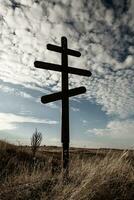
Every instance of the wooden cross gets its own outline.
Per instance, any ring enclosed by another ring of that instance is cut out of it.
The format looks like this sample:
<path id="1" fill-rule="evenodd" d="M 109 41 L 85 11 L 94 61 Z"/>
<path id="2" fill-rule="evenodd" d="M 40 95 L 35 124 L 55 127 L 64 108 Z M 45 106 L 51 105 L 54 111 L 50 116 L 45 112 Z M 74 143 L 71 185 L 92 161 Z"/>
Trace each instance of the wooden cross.
<path id="1" fill-rule="evenodd" d="M 54 45 L 50 44 L 47 45 L 47 49 L 53 51 L 60 53 L 61 53 L 61 65 L 53 64 L 39 61 L 35 61 L 34 64 L 36 68 L 40 68 L 50 70 L 57 71 L 61 72 L 62 90 L 61 92 L 56 93 L 44 96 L 43 97 L 42 95 L 41 102 L 45 104 L 51 102 L 58 100 L 62 100 L 62 116 L 61 135 L 61 140 L 63 149 L 62 156 L 62 165 L 63 173 L 65 178 L 68 177 L 69 171 L 69 140 L 70 142 L 69 135 L 69 97 L 84 93 L 86 92 L 86 88 L 84 87 L 80 87 L 72 89 L 69 90 L 68 85 L 68 73 L 73 74 L 85 76 L 91 76 L 91 72 L 86 70 L 70 67 L 68 65 L 68 55 L 72 56 L 79 57 L 81 56 L 80 52 L 74 50 L 68 49 L 67 44 L 67 38 L 62 36 L 61 41 L 61 47 L 59 46 Z"/>

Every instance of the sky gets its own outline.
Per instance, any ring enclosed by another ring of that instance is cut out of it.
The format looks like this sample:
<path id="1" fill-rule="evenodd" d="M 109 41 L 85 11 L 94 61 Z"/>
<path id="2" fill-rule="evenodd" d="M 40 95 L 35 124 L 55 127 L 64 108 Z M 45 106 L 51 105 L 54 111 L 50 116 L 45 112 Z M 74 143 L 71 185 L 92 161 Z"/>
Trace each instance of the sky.
<path id="1" fill-rule="evenodd" d="M 43 137 L 42 145 L 61 145 L 61 101 L 45 104 L 40 103 L 41 96 L 61 91 L 61 73 L 34 68 L 34 61 L 38 60 L 57 64 L 61 64 L 61 54 L 47 50 L 46 45 L 49 43 L 61 46 L 61 36 L 67 37 L 69 48 L 77 50 L 81 52 L 81 57 L 77 58 L 69 56 L 69 66 L 89 70 L 93 73 L 91 77 L 85 77 L 74 75 L 69 75 L 69 88 L 73 88 L 81 86 L 85 86 L 87 90 L 85 94 L 70 98 L 70 145 L 78 147 L 101 148 L 134 148 L 134 11 L 134 0 L 128 0 L 54 0 L 0 0 L 0 139 L 19 144 L 30 144 L 30 139 L 36 128 L 42 133 Z"/>

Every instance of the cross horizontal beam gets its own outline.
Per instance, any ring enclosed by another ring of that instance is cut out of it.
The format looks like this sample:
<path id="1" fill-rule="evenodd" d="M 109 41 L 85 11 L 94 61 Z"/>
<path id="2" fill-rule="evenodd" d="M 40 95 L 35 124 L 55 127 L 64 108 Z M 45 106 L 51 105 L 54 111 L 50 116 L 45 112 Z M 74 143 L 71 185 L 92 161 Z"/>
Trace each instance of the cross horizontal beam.
<path id="1" fill-rule="evenodd" d="M 80 57 L 81 55 L 82 54 L 78 51 L 73 50 L 69 49 L 64 50 L 62 47 L 50 44 L 47 44 L 47 49 L 53 51 L 60 53 L 63 53 L 63 51 L 66 52 L 67 55 L 75 56 L 76 57 Z"/>
<path id="2" fill-rule="evenodd" d="M 65 68 L 64 69 L 61 65 L 49 63 L 40 61 L 35 61 L 34 64 L 35 67 L 38 68 L 50 70 L 62 72 L 66 72 L 72 74 L 84 76 L 90 76 L 92 75 L 90 71 L 76 68 L 71 67 Z"/>
<path id="3" fill-rule="evenodd" d="M 61 92 L 57 92 L 59 93 L 56 93 L 44 96 L 41 97 L 41 102 L 44 104 L 55 101 L 62 99 L 62 98 L 64 94 Z M 84 87 L 79 87 L 77 88 L 68 90 L 68 95 L 69 97 L 78 95 L 86 92 L 86 88 Z"/>

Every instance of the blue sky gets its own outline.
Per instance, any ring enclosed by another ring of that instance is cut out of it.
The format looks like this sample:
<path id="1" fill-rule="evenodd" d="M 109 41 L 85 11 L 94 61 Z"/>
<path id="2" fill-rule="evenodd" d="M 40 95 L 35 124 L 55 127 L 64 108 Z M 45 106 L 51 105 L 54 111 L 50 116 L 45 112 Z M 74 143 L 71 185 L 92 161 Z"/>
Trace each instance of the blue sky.
<path id="1" fill-rule="evenodd" d="M 44 105 L 39 101 L 41 96 L 53 93 L 61 90 L 61 80 L 60 73 L 34 68 L 34 61 L 37 60 L 60 64 L 61 56 L 57 53 L 48 51 L 46 48 L 47 43 L 51 43 L 57 45 L 61 45 L 61 36 L 67 36 L 69 48 L 75 49 L 81 52 L 81 58 L 69 57 L 69 66 L 90 70 L 92 73 L 92 77 L 82 77 L 74 75 L 70 75 L 69 80 L 69 88 L 85 86 L 87 90 L 86 94 L 70 98 L 70 142 L 71 146 L 75 146 L 97 148 L 103 147 L 120 148 L 133 148 L 134 144 L 134 13 L 133 15 L 134 3 L 132 0 L 89 0 L 59 0 L 55 1 L 43 0 L 4 0 L 0 0 L 0 139 L 4 139 L 13 143 L 30 144 L 30 139 L 36 127 L 43 135 L 43 139 L 42 144 L 51 145 L 61 145 L 61 102 L 59 101 Z"/>

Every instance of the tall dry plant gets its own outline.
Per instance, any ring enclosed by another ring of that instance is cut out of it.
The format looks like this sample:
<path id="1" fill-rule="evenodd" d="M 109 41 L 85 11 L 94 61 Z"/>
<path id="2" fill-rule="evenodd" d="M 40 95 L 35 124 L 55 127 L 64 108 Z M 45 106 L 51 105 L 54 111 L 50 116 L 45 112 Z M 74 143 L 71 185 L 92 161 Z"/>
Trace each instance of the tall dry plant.
<path id="1" fill-rule="evenodd" d="M 41 144 L 42 138 L 42 133 L 37 131 L 37 127 L 36 129 L 32 136 L 31 141 L 31 147 L 33 155 L 34 158 L 35 156 L 35 155 L 38 149 Z"/>

